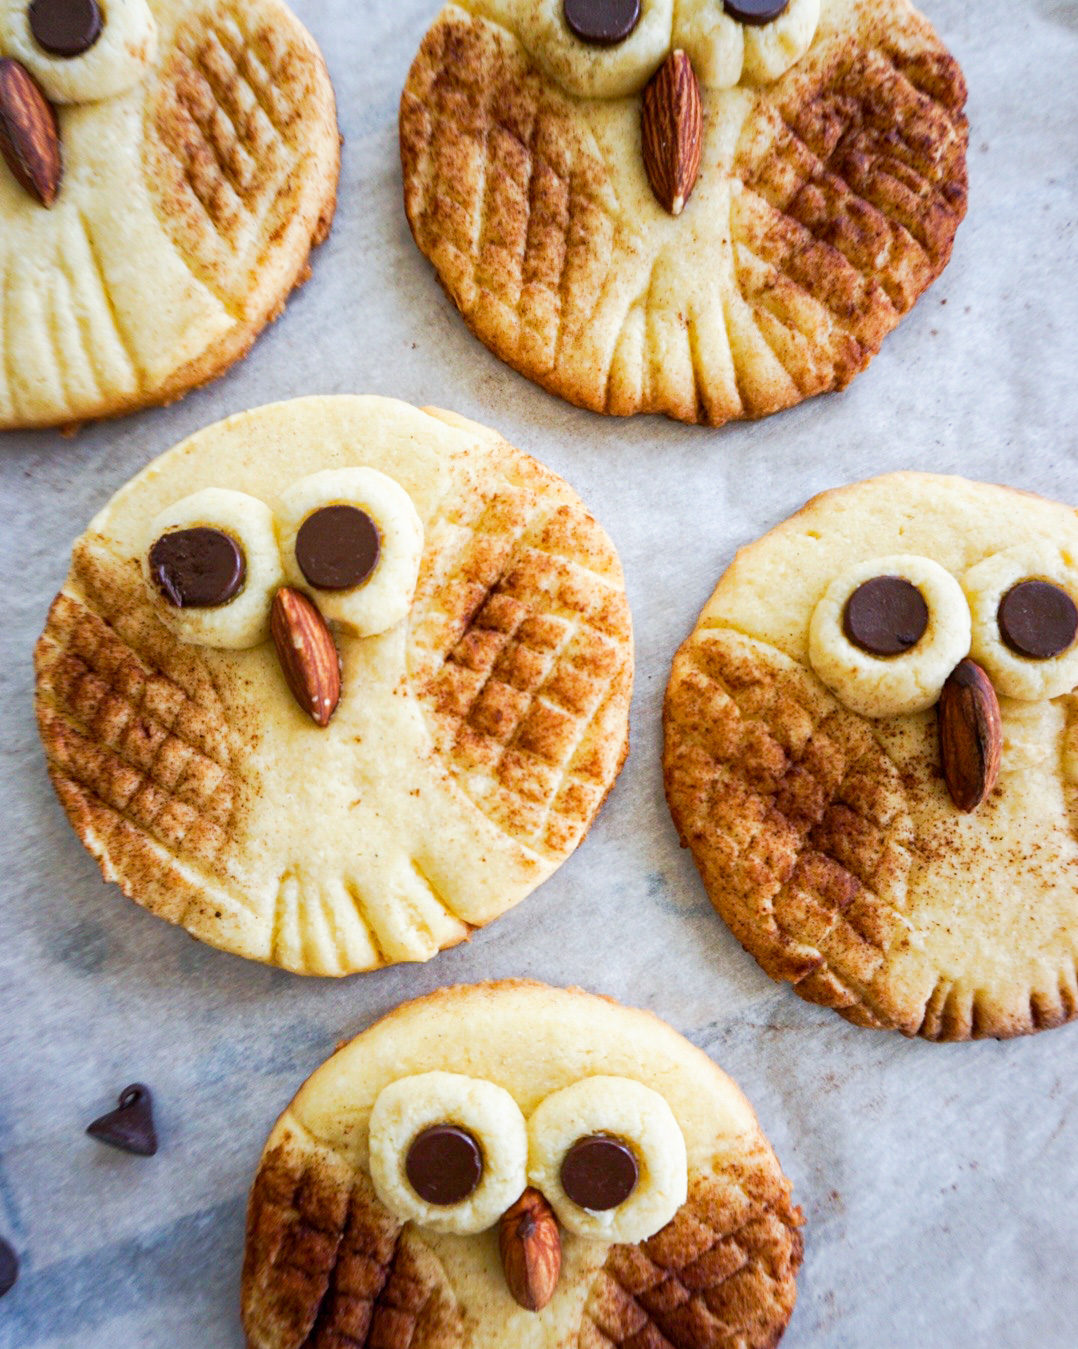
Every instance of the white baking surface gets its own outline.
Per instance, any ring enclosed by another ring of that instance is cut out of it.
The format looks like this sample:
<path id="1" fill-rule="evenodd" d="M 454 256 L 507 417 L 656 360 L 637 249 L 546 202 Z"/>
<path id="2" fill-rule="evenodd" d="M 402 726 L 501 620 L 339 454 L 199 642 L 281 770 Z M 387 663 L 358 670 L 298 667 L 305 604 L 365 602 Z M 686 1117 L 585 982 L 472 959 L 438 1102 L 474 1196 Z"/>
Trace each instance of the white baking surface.
<path id="1" fill-rule="evenodd" d="M 732 553 L 825 487 L 905 467 L 966 473 L 1078 502 L 1078 402 L 1074 379 L 1078 290 L 1078 0 L 925 0 L 931 16 L 964 65 L 971 89 L 971 203 L 951 267 L 846 394 L 815 400 L 762 424 L 711 432 L 650 419 L 606 420 L 553 400 L 504 367 L 468 334 L 411 241 L 401 207 L 396 132 L 398 94 L 436 0 L 299 0 L 332 68 L 346 141 L 338 220 L 308 284 L 238 370 L 177 406 L 91 429 L 70 442 L 51 432 L 0 437 L 0 1231 L 22 1252 L 22 1278 L 0 1305 L 2 1349 L 239 1348 L 237 1301 L 246 1191 L 272 1120 L 332 1047 L 402 1000 L 452 982 L 521 975 L 592 988 L 653 1009 L 711 1053 L 745 1088 L 794 1183 L 809 1224 L 799 1302 L 784 1347 L 1022 1349 L 1078 1343 L 1078 1025 L 1013 1043 L 937 1046 L 853 1028 L 766 979 L 714 915 L 664 808 L 659 765 L 659 710 L 670 660 Z M 46 779 L 31 710 L 31 650 L 82 524 L 145 462 L 203 424 L 266 401 L 314 392 L 377 392 L 445 406 L 492 425 L 572 481 L 614 537 L 626 566 L 638 640 L 632 753 L 622 779 L 584 846 L 560 873 L 514 912 L 435 962 L 337 982 L 303 980 L 211 951 L 105 888 L 63 817 Z M 156 1090 L 161 1150 L 142 1161 L 98 1146 L 82 1132 L 136 1078 Z"/>

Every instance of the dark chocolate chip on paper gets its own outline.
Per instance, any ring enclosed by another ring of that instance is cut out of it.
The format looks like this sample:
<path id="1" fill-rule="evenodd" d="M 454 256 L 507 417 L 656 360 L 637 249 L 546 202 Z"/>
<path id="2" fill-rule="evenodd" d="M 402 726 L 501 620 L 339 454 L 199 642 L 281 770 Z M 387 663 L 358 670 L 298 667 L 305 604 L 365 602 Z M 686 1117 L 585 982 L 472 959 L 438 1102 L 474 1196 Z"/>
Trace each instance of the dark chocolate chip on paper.
<path id="1" fill-rule="evenodd" d="M 0 1298 L 8 1293 L 17 1281 L 19 1270 L 19 1259 L 17 1253 L 6 1240 L 0 1237 Z"/>
<path id="2" fill-rule="evenodd" d="M 158 1144 L 153 1115 L 152 1093 L 145 1084 L 137 1083 L 129 1086 L 120 1094 L 118 1108 L 96 1120 L 87 1127 L 86 1133 L 104 1144 L 141 1156 L 151 1156 L 156 1153 Z"/>

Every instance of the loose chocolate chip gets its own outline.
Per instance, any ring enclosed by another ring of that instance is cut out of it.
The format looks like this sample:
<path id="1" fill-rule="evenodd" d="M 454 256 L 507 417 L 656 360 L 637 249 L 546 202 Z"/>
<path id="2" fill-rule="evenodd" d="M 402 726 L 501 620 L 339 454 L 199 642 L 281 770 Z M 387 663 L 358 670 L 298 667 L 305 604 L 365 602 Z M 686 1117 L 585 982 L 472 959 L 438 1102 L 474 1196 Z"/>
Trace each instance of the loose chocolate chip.
<path id="1" fill-rule="evenodd" d="M 456 1204 L 469 1197 L 479 1185 L 483 1171 L 483 1162 L 480 1148 L 474 1137 L 465 1130 L 449 1125 L 435 1125 L 421 1132 L 410 1145 L 406 1160 L 406 1173 L 413 1188 L 420 1197 L 430 1204 L 444 1206 Z"/>
<path id="2" fill-rule="evenodd" d="M 366 512 L 350 505 L 334 505 L 317 510 L 304 521 L 298 533 L 295 548 L 297 562 L 309 584 L 318 589 L 337 591 L 352 589 L 366 580 L 377 566 L 381 547 L 379 531 L 374 521 Z"/>
<path id="3" fill-rule="evenodd" d="M 923 636 L 928 626 L 929 612 L 923 595 L 911 582 L 899 576 L 880 576 L 867 581 L 857 588 L 847 602 L 843 617 L 843 631 L 850 642 L 872 655 L 882 657 L 899 655 L 914 647 Z"/>
<path id="4" fill-rule="evenodd" d="M 150 551 L 150 571 L 165 600 L 175 608 L 209 608 L 224 605 L 239 592 L 246 578 L 246 560 L 241 546 L 226 533 L 207 527 L 197 527 L 167 533 L 156 541 Z"/>
<path id="5" fill-rule="evenodd" d="M 19 1269 L 19 1262 L 18 1255 L 5 1239 L 0 1238 L 0 1298 L 7 1294 L 17 1281 Z"/>
<path id="6" fill-rule="evenodd" d="M 29 9 L 29 22 L 33 36 L 38 46 L 51 55 L 63 58 L 77 57 L 90 49 L 99 38 L 103 27 L 102 16 L 97 0 L 34 0 Z"/>
<path id="7" fill-rule="evenodd" d="M 1063 653 L 1073 644 L 1078 631 L 1078 607 L 1067 592 L 1055 585 L 1045 581 L 1029 580 L 1015 585 L 1003 598 L 998 608 L 998 624 L 1005 644 L 1019 655 L 1038 660 L 1051 659 Z"/>
<path id="8" fill-rule="evenodd" d="M 753 26 L 763 26 L 781 16 L 788 7 L 790 0 L 722 0 L 727 14 L 738 22 Z"/>
<path id="9" fill-rule="evenodd" d="M 618 1139 L 605 1135 L 594 1135 L 576 1141 L 564 1157 L 561 1172 L 561 1183 L 566 1194 L 577 1206 L 594 1211 L 604 1211 L 616 1208 L 632 1194 L 639 1180 L 639 1167 L 632 1149 Z"/>
<path id="10" fill-rule="evenodd" d="M 129 1086 L 121 1093 L 117 1109 L 97 1119 L 87 1127 L 86 1133 L 101 1142 L 124 1151 L 143 1156 L 155 1155 L 158 1146 L 153 1117 L 152 1095 L 149 1088 L 143 1084 L 137 1083 Z"/>
<path id="11" fill-rule="evenodd" d="M 616 45 L 629 37 L 639 23 L 641 7 L 640 0 L 564 0 L 564 16 L 569 27 L 578 38 L 593 45 L 606 46 Z"/>

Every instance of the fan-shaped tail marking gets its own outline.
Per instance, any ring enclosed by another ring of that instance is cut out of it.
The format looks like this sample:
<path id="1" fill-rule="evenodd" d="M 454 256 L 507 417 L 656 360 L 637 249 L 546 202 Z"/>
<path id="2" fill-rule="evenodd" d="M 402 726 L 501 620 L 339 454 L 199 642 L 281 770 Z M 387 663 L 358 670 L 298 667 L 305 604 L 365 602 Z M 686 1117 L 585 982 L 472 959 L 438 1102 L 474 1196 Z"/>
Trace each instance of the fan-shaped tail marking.
<path id="1" fill-rule="evenodd" d="M 134 345 L 125 332 L 111 293 L 102 259 L 96 244 L 92 228 L 86 216 L 80 213 L 80 221 L 87 251 L 102 302 L 101 310 L 107 315 L 110 321 L 105 340 L 115 340 L 126 361 L 131 379 L 136 389 L 142 387 L 143 373 Z M 100 339 L 98 334 L 87 334 L 92 344 Z"/>

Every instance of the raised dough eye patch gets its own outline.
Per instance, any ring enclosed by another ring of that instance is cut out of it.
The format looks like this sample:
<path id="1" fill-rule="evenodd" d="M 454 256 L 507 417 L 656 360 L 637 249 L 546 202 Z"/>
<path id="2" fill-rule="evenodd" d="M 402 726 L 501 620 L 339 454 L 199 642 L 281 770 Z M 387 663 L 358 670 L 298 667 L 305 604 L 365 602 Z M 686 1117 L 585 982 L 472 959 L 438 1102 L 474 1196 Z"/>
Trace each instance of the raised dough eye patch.
<path id="1" fill-rule="evenodd" d="M 368 466 L 319 471 L 294 483 L 282 497 L 278 514 L 280 555 L 291 586 L 316 590 L 318 606 L 324 617 L 361 637 L 374 636 L 393 628 L 407 616 L 413 599 L 423 548 L 423 527 L 410 496 L 393 478 Z"/>
<path id="2" fill-rule="evenodd" d="M 226 649 L 246 649 L 268 639 L 271 604 L 283 578 L 273 518 L 268 506 L 253 496 L 229 489 L 208 488 L 184 498 L 160 513 L 150 524 L 142 560 L 143 576 L 160 620 L 181 640 L 198 645 Z"/>
<path id="3" fill-rule="evenodd" d="M 72 59 L 90 50 L 100 38 L 103 27 L 103 19 L 97 0 L 33 0 L 28 12 L 31 33 L 38 46 L 49 55 L 64 59 Z"/>
<path id="4" fill-rule="evenodd" d="M 156 540 L 150 550 L 149 562 L 152 579 L 166 602 L 176 608 L 211 608 L 226 604 L 241 591 L 246 575 L 246 557 L 241 545 L 230 535 L 218 529 L 201 526 L 168 532 Z"/>
<path id="5" fill-rule="evenodd" d="M 687 1196 L 687 1163 L 684 1137 L 670 1106 L 660 1093 L 634 1079 L 604 1075 L 583 1079 L 551 1094 L 540 1103 L 528 1122 L 529 1146 L 528 1178 L 531 1185 L 543 1194 L 566 1230 L 585 1238 L 634 1243 L 651 1236 L 671 1220 Z"/>
<path id="6" fill-rule="evenodd" d="M 339 591 L 352 589 L 364 583 L 377 567 L 381 550 L 381 536 L 376 523 L 366 511 L 352 505 L 334 505 L 315 510 L 303 523 L 298 532 L 296 542 L 296 560 L 307 581 L 316 588 Z"/>
<path id="7" fill-rule="evenodd" d="M 374 1103 L 369 1125 L 369 1157 L 371 1178 L 382 1203 L 398 1217 L 437 1232 L 471 1236 L 492 1227 L 524 1191 L 527 1181 L 527 1130 L 521 1111 L 510 1093 L 492 1082 L 459 1074 L 437 1071 L 406 1076 L 385 1086 Z"/>
<path id="8" fill-rule="evenodd" d="M 724 89 L 743 83 L 766 85 L 776 81 L 802 58 L 812 45 L 820 21 L 820 0 L 678 0 L 673 31 L 673 46 L 685 49 L 702 86 L 713 89 Z"/>
<path id="9" fill-rule="evenodd" d="M 88 105 L 108 100 L 129 90 L 144 79 L 154 63 L 157 50 L 157 24 L 147 0 L 29 0 L 0 0 L 0 54 L 20 61 L 38 82 L 50 103 L 61 105 Z"/>
<path id="10" fill-rule="evenodd" d="M 902 654 L 918 644 L 928 627 L 929 611 L 923 595 L 909 580 L 899 576 L 879 576 L 862 583 L 847 600 L 843 615 L 843 631 L 850 642 L 869 654 L 883 658 Z"/>
<path id="11" fill-rule="evenodd" d="M 972 622 L 963 588 L 947 570 L 931 559 L 915 555 L 896 555 L 855 563 L 832 581 L 811 615 L 809 630 L 809 658 L 816 675 L 846 707 L 864 717 L 879 718 L 920 713 L 934 706 L 949 675 L 970 651 Z"/>
<path id="12" fill-rule="evenodd" d="M 1031 579 L 1017 583 L 1002 597 L 997 614 L 1001 636 L 1008 647 L 1017 654 L 1035 660 L 1049 660 L 1060 656 L 1072 646 L 1078 633 L 1078 607 L 1065 589 L 1050 582 Z"/>
<path id="13" fill-rule="evenodd" d="M 1044 539 L 1034 539 L 991 556 L 974 565 L 962 579 L 973 618 L 972 656 L 986 671 L 999 695 L 1029 701 L 1055 698 L 1071 692 L 1078 684 L 1078 568 L 1071 556 L 1054 543 Z"/>
<path id="14" fill-rule="evenodd" d="M 641 7 L 640 0 L 564 0 L 564 13 L 566 22 L 573 33 L 584 42 L 599 46 L 613 46 L 625 41 L 639 24 Z"/>
<path id="15" fill-rule="evenodd" d="M 670 52 L 675 0 L 527 0 L 527 4 L 500 0 L 496 8 L 513 12 L 508 25 L 526 52 L 548 79 L 573 98 L 596 99 L 636 98 Z M 495 7 L 492 0 L 485 0 L 484 6 Z"/>

